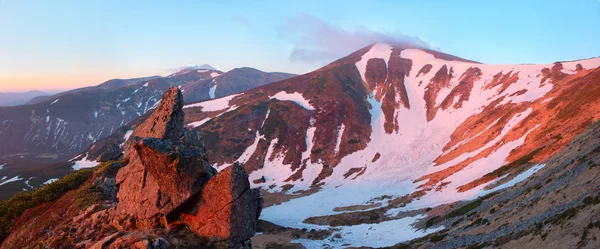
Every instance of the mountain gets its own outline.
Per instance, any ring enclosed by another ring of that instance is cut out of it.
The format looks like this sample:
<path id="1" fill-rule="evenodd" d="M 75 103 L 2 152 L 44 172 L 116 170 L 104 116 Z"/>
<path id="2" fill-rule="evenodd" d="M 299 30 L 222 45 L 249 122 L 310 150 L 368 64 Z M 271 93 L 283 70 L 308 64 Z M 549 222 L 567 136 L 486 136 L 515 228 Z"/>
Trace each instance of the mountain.
<path id="1" fill-rule="evenodd" d="M 218 98 L 261 86 L 265 84 L 282 80 L 292 77 L 296 75 L 285 73 L 279 73 L 275 72 L 271 73 L 266 73 L 259 70 L 247 67 L 233 69 L 225 73 L 216 72 L 212 72 L 216 77 L 196 82 L 192 84 L 183 85 L 181 89 L 182 89 L 186 102 L 194 102 L 200 100 Z"/>
<path id="2" fill-rule="evenodd" d="M 10 107 L 0 107 L 0 149 L 0 200 L 6 199 L 21 191 L 28 191 L 43 184 L 47 181 L 57 179 L 73 171 L 71 163 L 67 161 L 95 142 L 98 148 L 104 148 L 102 139 L 112 134 L 123 138 L 129 128 L 121 127 L 156 107 L 163 92 L 172 86 L 178 86 L 184 90 L 183 96 L 186 101 L 195 101 L 209 99 L 213 96 L 229 95 L 243 91 L 255 86 L 267 84 L 273 81 L 287 78 L 294 75 L 281 73 L 267 73 L 251 68 L 241 68 L 225 72 L 210 70 L 184 70 L 165 77 L 156 76 L 124 80 L 118 79 L 108 81 L 97 86 L 87 87 L 56 94 L 39 103 Z"/>
<path id="3" fill-rule="evenodd" d="M 27 103 L 32 99 L 42 96 L 48 95 L 49 94 L 41 91 L 28 91 L 26 92 L 0 92 L 0 106 L 11 106 L 22 105 Z"/>
<path id="4" fill-rule="evenodd" d="M 597 82 L 600 78 L 600 58 L 540 65 L 487 65 L 434 51 L 397 44 L 376 43 L 313 72 L 217 99 L 188 104 L 184 107 L 187 127 L 202 131 L 212 166 L 218 169 L 235 162 L 240 162 L 248 173 L 253 186 L 261 188 L 265 197 L 265 209 L 262 216 L 269 231 L 297 232 L 301 228 L 322 230 L 321 237 L 309 234 L 298 242 L 304 245 L 357 246 L 378 247 L 387 246 L 443 230 L 444 226 L 415 231 L 410 224 L 431 219 L 453 210 L 466 200 L 470 200 L 514 186 L 530 176 L 557 169 L 551 163 L 578 134 L 582 134 L 600 115 L 600 96 Z M 121 144 L 125 135 L 114 135 L 100 147 L 92 147 L 81 155 L 78 162 L 92 161 L 104 152 L 109 144 Z M 135 121 L 127 125 L 131 131 L 140 121 Z M 536 220 L 530 220 L 521 230 L 534 224 Z M 452 221 L 465 217 L 456 214 Z M 568 202 L 561 208 L 577 204 Z"/>
<path id="5" fill-rule="evenodd" d="M 255 233 L 256 223 L 261 211 L 262 199 L 258 190 L 250 188 L 248 177 L 241 166 L 235 164 L 218 173 L 209 164 L 201 134 L 184 128 L 183 95 L 177 87 L 171 87 L 163 96 L 159 105 L 145 121 L 137 127 L 125 147 L 125 160 L 108 163 L 95 170 L 83 170 L 29 193 L 23 194 L 0 204 L 0 232 L 1 248 L 56 247 L 67 248 L 252 248 L 250 239 Z"/>
<path id="6" fill-rule="evenodd" d="M 240 68 L 227 73 L 211 70 L 190 70 L 178 72 L 166 77 L 150 77 L 124 80 L 118 79 L 108 81 L 97 86 L 73 90 L 55 95 L 38 103 L 23 106 L 7 107 L 0 108 L 0 137 L 4 142 L 0 147 L 0 155 L 12 155 L 21 153 L 32 154 L 39 154 L 46 153 L 64 156 L 72 156 L 99 139 L 108 136 L 116 131 L 121 126 L 145 113 L 156 105 L 162 93 L 170 86 L 176 86 L 193 89 L 184 95 L 186 101 L 196 101 L 208 99 L 214 96 L 216 88 L 216 96 L 231 94 L 269 83 L 273 80 L 284 79 L 293 75 L 277 73 L 270 74 L 249 68 Z M 214 83 L 223 81 L 218 85 Z"/>

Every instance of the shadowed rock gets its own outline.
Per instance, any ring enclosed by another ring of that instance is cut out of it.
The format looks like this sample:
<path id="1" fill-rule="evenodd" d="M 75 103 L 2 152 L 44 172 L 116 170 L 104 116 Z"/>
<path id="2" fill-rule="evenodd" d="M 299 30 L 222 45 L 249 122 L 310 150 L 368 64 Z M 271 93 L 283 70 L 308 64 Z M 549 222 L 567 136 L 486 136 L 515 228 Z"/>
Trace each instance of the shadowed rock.
<path id="1" fill-rule="evenodd" d="M 118 160 L 122 157 L 123 153 L 121 151 L 119 146 L 115 143 L 111 143 L 108 147 L 106 151 L 101 154 L 97 157 L 97 161 L 99 162 L 103 162 L 114 161 Z"/>

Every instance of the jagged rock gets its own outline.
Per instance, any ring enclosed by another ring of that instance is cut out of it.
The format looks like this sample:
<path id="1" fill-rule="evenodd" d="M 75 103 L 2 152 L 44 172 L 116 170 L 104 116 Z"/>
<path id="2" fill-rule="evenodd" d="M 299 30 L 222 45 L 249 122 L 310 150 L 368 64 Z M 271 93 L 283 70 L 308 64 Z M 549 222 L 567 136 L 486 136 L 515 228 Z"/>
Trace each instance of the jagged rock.
<path id="1" fill-rule="evenodd" d="M 171 87 L 163 96 L 161 102 L 152 114 L 141 124 L 135 129 L 130 138 L 126 143 L 124 149 L 125 153 L 125 157 L 127 157 L 132 145 L 135 144 L 136 137 L 147 138 L 169 139 L 175 141 L 180 139 L 184 132 L 184 116 L 183 107 L 184 103 L 181 91 L 176 87 Z"/>
<path id="2" fill-rule="evenodd" d="M 191 230 L 200 235 L 214 239 L 228 241 L 230 246 L 238 245 L 251 238 L 255 232 L 255 227 L 262 208 L 262 199 L 257 189 L 251 189 L 247 174 L 241 166 L 237 163 L 220 172 L 208 181 L 201 194 L 201 198 L 197 201 L 197 211 L 184 214 L 184 222 L 188 224 Z"/>
<path id="3" fill-rule="evenodd" d="M 170 89 L 164 95 L 161 103 L 151 116 L 134 131 L 131 139 L 126 143 L 125 157 L 129 159 L 129 164 L 118 172 L 116 181 L 119 186 L 119 192 L 117 196 L 119 200 L 118 209 L 121 213 L 140 219 L 148 219 L 167 214 L 175 209 L 199 190 L 204 183 L 216 172 L 208 163 L 205 149 L 200 135 L 189 131 L 184 132 L 183 123 L 184 119 L 182 94 L 180 90 L 175 87 Z"/>

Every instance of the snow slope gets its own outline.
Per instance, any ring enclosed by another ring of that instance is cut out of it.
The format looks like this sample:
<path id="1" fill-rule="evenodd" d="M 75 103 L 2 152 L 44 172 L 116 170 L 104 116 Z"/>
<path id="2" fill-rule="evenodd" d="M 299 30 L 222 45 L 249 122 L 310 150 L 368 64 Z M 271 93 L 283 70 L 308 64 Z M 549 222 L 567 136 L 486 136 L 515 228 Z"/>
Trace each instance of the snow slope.
<path id="1" fill-rule="evenodd" d="M 372 107 L 370 111 L 372 132 L 371 139 L 366 148 L 346 156 L 334 167 L 332 175 L 323 180 L 324 184 L 319 192 L 266 208 L 263 213 L 263 219 L 285 226 L 310 229 L 323 227 L 303 223 L 306 218 L 336 214 L 333 208 L 372 203 L 373 199 L 386 195 L 399 197 L 413 193 L 424 182 L 415 182 L 420 176 L 441 171 L 475 156 L 488 149 L 494 149 L 491 153 L 472 162 L 463 170 L 458 171 L 431 188 L 437 191 L 431 191 L 402 208 L 392 210 L 388 215 L 394 215 L 398 212 L 434 206 L 466 199 L 472 199 L 490 192 L 483 189 L 489 184 L 484 184 L 463 192 L 456 190 L 461 185 L 479 178 L 505 164 L 510 152 L 524 144 L 527 135 L 538 127 L 533 127 L 517 138 L 509 138 L 508 134 L 515 131 L 534 110 L 530 108 L 513 115 L 499 134 L 486 144 L 471 152 L 467 151 L 454 159 L 439 165 L 434 162 L 437 157 L 444 154 L 443 147 L 450 142 L 451 135 L 466 119 L 483 111 L 485 107 L 496 101 L 501 105 L 509 103 L 518 104 L 541 100 L 554 86 L 547 81 L 542 83 L 542 70 L 554 65 L 489 65 L 458 61 L 449 61 L 437 58 L 433 54 L 417 49 L 404 49 L 399 56 L 412 61 L 411 70 L 404 82 L 411 108 L 398 107 L 394 113 L 394 119 L 401 121 L 400 130 L 387 134 L 384 129 L 385 118 L 382 112 L 382 103 L 375 98 L 375 91 L 368 100 Z M 445 109 L 440 108 L 432 120 L 427 121 L 427 106 L 424 98 L 428 83 L 432 81 L 437 71 L 444 65 L 451 67 L 454 73 L 449 86 L 441 89 L 435 100 L 436 106 L 440 106 L 453 89 L 459 85 L 470 68 L 479 68 L 481 72 L 473 87 L 469 97 L 459 109 L 452 105 Z M 267 175 L 267 182 L 254 185 L 269 191 L 278 191 L 269 186 L 283 186 L 291 183 L 295 186 L 287 192 L 291 194 L 298 190 L 307 190 L 311 186 L 304 183 L 313 181 L 318 174 L 303 174 L 303 179 L 291 182 L 286 180 L 293 172 L 287 167 L 281 167 L 281 160 L 265 161 L 265 167 L 249 174 L 251 182 Z M 375 44 L 355 65 L 364 81 L 368 60 L 381 57 L 387 66 L 392 55 L 392 46 L 385 44 Z M 342 234 L 344 242 L 356 246 L 385 246 L 389 244 L 366 243 L 367 238 L 354 240 L 365 226 L 359 227 L 341 227 L 342 231 L 355 231 L 351 233 Z M 502 85 L 485 88 L 499 72 L 507 73 L 511 71 L 518 72 L 518 80 L 501 91 Z M 592 69 L 600 66 L 600 59 L 563 63 L 566 72 L 573 74 L 577 63 L 585 69 Z M 293 101 L 311 111 L 309 103 L 298 93 L 291 94 L 280 92 L 270 98 Z M 493 190 L 511 186 L 535 173 L 541 167 L 537 166 Z M 391 230 L 385 223 L 369 225 L 373 232 Z M 346 175 L 351 169 L 364 166 L 366 170 L 360 177 L 355 172 L 350 178 Z M 409 231 L 409 223 L 393 220 L 399 224 L 397 229 Z M 339 151 L 340 138 L 345 126 L 341 126 L 335 146 L 335 152 Z M 310 127 L 306 145 L 311 145 L 315 127 Z M 319 172 L 323 165 L 309 164 L 308 169 Z M 430 73 L 418 74 L 425 65 L 431 65 Z M 482 134 L 482 132 L 457 144 L 455 148 Z M 373 162 L 374 154 L 381 154 L 380 160 Z M 298 240 L 306 246 L 312 246 L 310 241 Z M 267 152 L 267 158 L 271 158 L 271 152 Z M 333 242 L 334 247 L 340 246 Z M 496 124 L 497 120 L 489 128 Z"/>

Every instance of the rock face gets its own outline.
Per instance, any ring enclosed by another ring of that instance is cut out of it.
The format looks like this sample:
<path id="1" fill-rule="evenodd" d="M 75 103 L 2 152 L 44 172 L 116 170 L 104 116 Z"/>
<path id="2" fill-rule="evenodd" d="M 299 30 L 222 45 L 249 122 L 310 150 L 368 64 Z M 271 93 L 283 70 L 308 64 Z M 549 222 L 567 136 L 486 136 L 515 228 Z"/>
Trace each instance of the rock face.
<path id="1" fill-rule="evenodd" d="M 160 104 L 152 115 L 134 131 L 130 139 L 125 143 L 124 156 L 130 163 L 118 172 L 116 180 L 120 188 L 118 195 L 119 202 L 117 209 L 122 213 L 142 219 L 146 219 L 170 212 L 200 188 L 194 181 L 202 173 L 193 173 L 184 177 L 186 181 L 185 187 L 190 187 L 184 192 L 170 192 L 165 190 L 174 190 L 174 186 L 178 186 L 178 181 L 170 177 L 158 179 L 162 170 L 161 163 L 165 169 L 170 168 L 177 173 L 180 168 L 190 168 L 184 172 L 202 171 L 208 162 L 196 161 L 195 165 L 182 165 L 181 163 L 186 162 L 195 155 L 201 154 L 198 150 L 191 155 L 181 154 L 168 156 L 164 154 L 178 147 L 175 143 L 183 134 L 183 114 L 182 110 L 183 100 L 181 93 L 177 88 L 170 88 L 163 96 Z M 189 159 L 179 160 L 183 157 Z"/>
<path id="2" fill-rule="evenodd" d="M 141 137 L 146 138 L 150 137 L 164 139 L 178 140 L 183 134 L 184 126 L 183 122 L 184 118 L 183 105 L 183 97 L 181 91 L 175 87 L 171 87 L 163 96 L 161 102 L 151 116 L 133 132 L 132 137 Z"/>
<path id="3" fill-rule="evenodd" d="M 221 172 L 214 177 L 210 179 L 204 188 L 200 198 L 192 206 L 198 206 L 199 210 L 192 210 L 191 214 L 183 214 L 184 222 L 189 224 L 190 229 L 200 235 L 212 238 L 218 240 L 229 239 L 231 245 L 240 244 L 248 238 L 253 236 L 256 223 L 261 211 L 262 203 L 258 189 L 250 189 L 250 184 L 248 180 L 248 176 L 242 167 L 237 163 L 221 171 Z"/>

